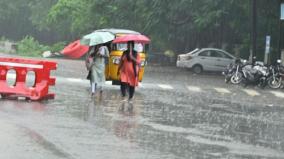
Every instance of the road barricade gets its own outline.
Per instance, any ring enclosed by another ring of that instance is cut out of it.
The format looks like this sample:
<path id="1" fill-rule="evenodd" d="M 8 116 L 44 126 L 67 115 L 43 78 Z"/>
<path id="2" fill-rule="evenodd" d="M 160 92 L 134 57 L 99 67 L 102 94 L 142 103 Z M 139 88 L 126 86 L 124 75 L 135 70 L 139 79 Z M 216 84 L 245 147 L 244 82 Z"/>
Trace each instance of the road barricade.
<path id="1" fill-rule="evenodd" d="M 0 58 L 0 93 L 2 98 L 17 97 L 23 97 L 29 100 L 37 101 L 38 100 L 50 99 L 54 99 L 55 94 L 49 93 L 49 86 L 54 86 L 56 80 L 54 77 L 50 77 L 51 70 L 56 70 L 57 66 L 56 62 L 37 60 L 24 59 L 14 58 Z M 27 72 L 34 72 L 35 76 L 35 82 L 32 87 L 28 87 L 26 83 L 27 77 Z M 15 83 L 11 86 L 7 83 L 8 75 L 8 71 L 10 71 L 13 70 L 16 72 L 15 78 Z"/>

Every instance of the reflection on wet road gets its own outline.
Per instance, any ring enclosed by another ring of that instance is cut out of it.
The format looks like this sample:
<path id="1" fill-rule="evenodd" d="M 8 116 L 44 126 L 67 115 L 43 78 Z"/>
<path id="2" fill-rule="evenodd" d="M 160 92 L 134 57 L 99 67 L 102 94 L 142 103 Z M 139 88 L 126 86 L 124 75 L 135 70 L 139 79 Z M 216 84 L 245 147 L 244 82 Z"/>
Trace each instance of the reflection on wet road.
<path id="1" fill-rule="evenodd" d="M 159 159 L 206 158 L 210 159 L 215 158 L 284 158 L 284 107 L 278 104 L 270 105 L 249 102 L 239 99 L 232 100 L 230 96 L 226 94 L 219 96 L 210 93 L 181 91 L 177 89 L 138 89 L 133 103 L 122 102 L 120 96 L 118 87 L 106 87 L 102 98 L 91 99 L 89 94 L 88 83 L 77 83 L 67 82 L 56 86 L 53 90 L 57 95 L 56 100 L 39 103 L 35 102 L 0 100 L 0 143 L 0 158 L 19 159 L 41 158 L 64 159 L 108 158 L 121 159 Z"/>
<path id="2" fill-rule="evenodd" d="M 121 101 L 117 90 L 106 90 L 102 100 L 87 98 L 88 92 L 83 92 L 84 96 L 76 96 L 75 88 L 71 100 L 66 100 L 71 97 L 59 95 L 58 100 L 45 103 L 33 103 L 1 101 L 1 127 L 5 130 L 2 134 L 1 142 L 10 143 L 9 151 L 1 151 L 1 155 L 6 157 L 12 154 L 12 158 L 17 158 L 17 154 L 24 153 L 23 158 L 29 158 L 35 149 L 41 155 L 37 158 L 88 158 L 96 154 L 100 158 L 162 158 L 206 158 L 256 158 L 260 157 L 269 158 L 283 157 L 283 137 L 283 108 L 277 107 L 251 107 L 214 100 L 203 100 L 193 96 L 195 102 L 174 100 L 170 103 L 164 103 L 151 94 L 146 96 L 143 92 L 138 92 L 133 104 Z M 159 92 L 157 96 L 169 96 L 174 95 L 167 92 Z M 80 98 L 82 102 L 75 102 Z"/>

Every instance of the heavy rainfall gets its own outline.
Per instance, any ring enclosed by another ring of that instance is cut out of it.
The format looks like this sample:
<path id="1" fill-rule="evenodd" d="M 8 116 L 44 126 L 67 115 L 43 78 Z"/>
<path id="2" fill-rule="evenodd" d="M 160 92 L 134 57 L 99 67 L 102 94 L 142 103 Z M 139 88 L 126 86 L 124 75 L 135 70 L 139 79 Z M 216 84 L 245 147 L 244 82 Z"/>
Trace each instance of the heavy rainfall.
<path id="1" fill-rule="evenodd" d="M 276 159 L 284 158 L 284 24 L 284 0 L 278 0 L 198 0 L 171 1 L 167 0 L 136 0 L 105 1 L 95 0 L 0 0 L 0 104 L 0 159 L 85 159 L 94 158 L 103 159 L 107 158 L 114 159 L 217 159 L 221 158 L 246 159 Z"/>

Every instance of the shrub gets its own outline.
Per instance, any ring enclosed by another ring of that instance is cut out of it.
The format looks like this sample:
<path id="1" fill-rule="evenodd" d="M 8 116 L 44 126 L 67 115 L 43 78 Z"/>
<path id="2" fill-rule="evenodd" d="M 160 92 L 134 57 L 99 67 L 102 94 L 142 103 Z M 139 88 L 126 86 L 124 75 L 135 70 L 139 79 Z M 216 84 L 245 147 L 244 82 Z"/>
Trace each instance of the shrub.
<path id="1" fill-rule="evenodd" d="M 44 51 L 49 50 L 49 48 L 48 46 L 40 45 L 40 43 L 32 37 L 30 36 L 26 36 L 25 38 L 18 43 L 18 48 L 17 53 L 21 55 L 28 56 L 40 56 Z"/>
<path id="2" fill-rule="evenodd" d="M 54 44 L 50 47 L 50 51 L 53 52 L 59 52 L 64 49 L 64 48 L 66 44 L 66 42 L 59 42 Z"/>
<path id="3" fill-rule="evenodd" d="M 1 42 L 9 41 L 5 38 L 7 37 L 1 36 L 0 39 Z"/>
<path id="4" fill-rule="evenodd" d="M 173 53 L 175 52 L 171 50 L 166 50 L 164 53 L 165 56 L 173 58 L 171 57 L 173 57 L 177 54 Z"/>

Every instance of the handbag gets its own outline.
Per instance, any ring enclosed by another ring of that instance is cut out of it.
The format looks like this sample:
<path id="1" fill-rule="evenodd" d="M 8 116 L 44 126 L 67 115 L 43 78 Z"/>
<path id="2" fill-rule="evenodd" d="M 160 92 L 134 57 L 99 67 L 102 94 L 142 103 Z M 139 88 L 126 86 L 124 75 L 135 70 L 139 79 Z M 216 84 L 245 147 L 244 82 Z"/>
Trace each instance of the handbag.
<path id="1" fill-rule="evenodd" d="M 90 71 L 94 63 L 94 61 L 93 56 L 92 58 L 91 56 L 87 58 L 86 63 L 86 67 L 88 71 Z"/>

